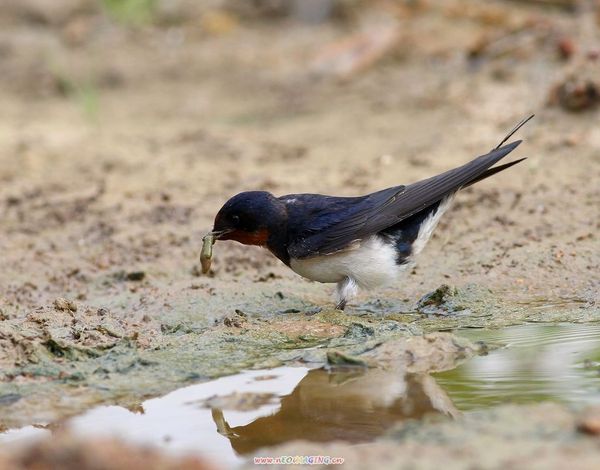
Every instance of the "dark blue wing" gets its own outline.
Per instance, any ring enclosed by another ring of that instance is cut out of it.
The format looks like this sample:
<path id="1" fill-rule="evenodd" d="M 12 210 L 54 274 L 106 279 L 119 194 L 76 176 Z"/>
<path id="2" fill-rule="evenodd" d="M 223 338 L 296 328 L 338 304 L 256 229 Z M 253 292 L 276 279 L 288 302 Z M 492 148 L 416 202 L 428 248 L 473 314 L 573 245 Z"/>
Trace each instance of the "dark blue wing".
<path id="1" fill-rule="evenodd" d="M 353 242 L 362 239 L 386 229 L 437 202 L 447 195 L 457 191 L 461 188 L 490 174 L 487 170 L 520 144 L 520 140 L 479 157 L 464 165 L 431 178 L 406 186 L 393 187 L 365 196 L 353 198 L 344 198 L 316 195 L 293 195 L 280 198 L 285 201 L 295 199 L 294 203 L 288 203 L 289 220 L 302 222 L 296 227 L 291 227 L 294 238 L 288 241 L 288 252 L 291 258 L 301 258 L 334 253 L 343 249 Z"/>

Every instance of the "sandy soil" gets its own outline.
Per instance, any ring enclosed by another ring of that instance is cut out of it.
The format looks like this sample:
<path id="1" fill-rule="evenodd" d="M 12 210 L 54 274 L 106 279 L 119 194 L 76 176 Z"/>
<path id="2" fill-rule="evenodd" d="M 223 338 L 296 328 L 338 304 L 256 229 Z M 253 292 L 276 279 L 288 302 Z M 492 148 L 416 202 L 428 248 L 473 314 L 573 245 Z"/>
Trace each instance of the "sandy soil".
<path id="1" fill-rule="evenodd" d="M 117 440 L 99 439 L 87 441 L 64 433 L 60 433 L 54 439 L 36 443 L 9 456 L 0 455 L 0 465 L 3 470 L 51 470 L 60 468 L 62 470 L 92 470 L 101 468 L 107 470 L 121 470 L 125 468 L 135 470 L 213 470 L 217 468 L 197 458 L 176 458 L 163 455 L 151 449 L 127 446 Z"/>
<path id="2" fill-rule="evenodd" d="M 153 24 L 121 25 L 86 0 L 36 1 L 7 2 L 0 18 L 0 256 L 0 428 L 54 419 L 103 401 L 134 404 L 144 397 L 246 367 L 298 360 L 305 345 L 346 346 L 365 340 L 354 324 L 369 325 L 371 340 L 459 326 L 467 322 L 495 326 L 527 320 L 599 321 L 600 135 L 594 88 L 598 70 L 595 16 L 528 2 L 414 2 L 412 7 L 380 1 L 369 7 L 353 1 L 336 21 L 314 26 L 287 18 L 255 16 L 241 8 L 222 9 L 223 2 L 160 2 Z M 343 316 L 332 311 L 331 287 L 301 280 L 263 250 L 229 243 L 216 245 L 212 274 L 200 276 L 197 259 L 202 237 L 223 202 L 241 190 L 264 189 L 274 193 L 311 192 L 353 195 L 424 178 L 458 165 L 493 148 L 516 122 L 534 111 L 536 118 L 517 135 L 525 141 L 514 154 L 529 160 L 460 194 L 416 266 L 397 287 L 362 295 Z M 445 283 L 458 288 L 431 317 L 418 312 L 417 300 Z M 564 82 L 589 83 L 592 91 L 574 98 L 555 88 Z M 375 47 L 373 54 L 344 55 L 356 43 Z M 474 313 L 458 320 L 451 315 L 457 304 Z M 324 314 L 304 316 L 316 306 L 326 307 Z M 478 313 L 494 313 L 482 321 Z"/>

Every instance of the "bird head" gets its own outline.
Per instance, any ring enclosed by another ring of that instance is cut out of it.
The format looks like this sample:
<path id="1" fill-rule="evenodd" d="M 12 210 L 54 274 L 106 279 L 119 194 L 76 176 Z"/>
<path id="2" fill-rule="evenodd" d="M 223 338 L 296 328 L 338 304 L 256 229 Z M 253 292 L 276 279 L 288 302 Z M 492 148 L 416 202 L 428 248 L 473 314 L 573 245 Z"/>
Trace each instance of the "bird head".
<path id="1" fill-rule="evenodd" d="M 262 191 L 249 191 L 238 194 L 227 201 L 219 211 L 215 218 L 212 234 L 216 240 L 234 240 L 247 245 L 254 245 L 265 246 L 273 230 L 277 229 L 286 216 L 285 208 L 281 202 L 270 193 Z"/>

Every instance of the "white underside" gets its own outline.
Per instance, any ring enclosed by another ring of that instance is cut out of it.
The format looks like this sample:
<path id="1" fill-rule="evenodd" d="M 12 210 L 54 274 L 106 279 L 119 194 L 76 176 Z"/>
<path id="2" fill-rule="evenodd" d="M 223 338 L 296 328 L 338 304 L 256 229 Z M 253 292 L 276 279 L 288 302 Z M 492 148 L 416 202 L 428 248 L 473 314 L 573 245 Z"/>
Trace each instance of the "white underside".
<path id="1" fill-rule="evenodd" d="M 347 299 L 355 294 L 358 288 L 371 289 L 390 284 L 397 280 L 401 272 L 407 268 L 407 264 L 396 264 L 397 254 L 395 247 L 380 236 L 376 235 L 357 242 L 345 250 L 329 255 L 324 255 L 303 259 L 291 259 L 290 264 L 291 269 L 300 275 L 308 279 L 324 283 L 338 283 L 337 295 L 339 301 Z M 425 220 L 420 228 L 417 238 L 413 244 L 411 258 L 420 253 L 430 238 L 441 217 L 452 201 L 453 195 L 443 201 L 436 212 L 431 215 Z"/>
<path id="2" fill-rule="evenodd" d="M 376 287 L 389 282 L 397 275 L 398 267 L 395 261 L 396 253 L 394 247 L 377 236 L 372 236 L 360 242 L 345 250 L 332 254 L 303 259 L 292 259 L 290 265 L 295 272 L 309 279 L 325 283 L 338 283 L 347 278 L 353 278 L 359 287 L 368 289 Z"/>
<path id="3" fill-rule="evenodd" d="M 429 240 L 439 221 L 443 215 L 448 209 L 453 202 L 455 194 L 453 194 L 448 196 L 442 201 L 437 210 L 426 219 L 421 226 L 417 237 L 412 247 L 412 256 L 416 256 L 422 251 Z"/>

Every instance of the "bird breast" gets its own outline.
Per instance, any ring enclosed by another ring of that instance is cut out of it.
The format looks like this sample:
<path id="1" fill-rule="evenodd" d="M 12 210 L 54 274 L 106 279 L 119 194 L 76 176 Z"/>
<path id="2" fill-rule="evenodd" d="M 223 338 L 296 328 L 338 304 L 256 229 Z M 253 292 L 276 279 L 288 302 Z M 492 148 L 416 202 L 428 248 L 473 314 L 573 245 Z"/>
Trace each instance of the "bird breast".
<path id="1" fill-rule="evenodd" d="M 361 288 L 370 289 L 393 282 L 403 267 L 396 264 L 396 251 L 393 245 L 377 234 L 354 244 L 345 250 L 328 255 L 320 255 L 308 258 L 290 260 L 290 266 L 293 271 L 308 279 L 324 283 L 337 283 L 348 277 L 354 279 Z"/>

